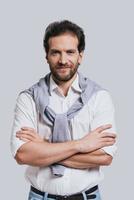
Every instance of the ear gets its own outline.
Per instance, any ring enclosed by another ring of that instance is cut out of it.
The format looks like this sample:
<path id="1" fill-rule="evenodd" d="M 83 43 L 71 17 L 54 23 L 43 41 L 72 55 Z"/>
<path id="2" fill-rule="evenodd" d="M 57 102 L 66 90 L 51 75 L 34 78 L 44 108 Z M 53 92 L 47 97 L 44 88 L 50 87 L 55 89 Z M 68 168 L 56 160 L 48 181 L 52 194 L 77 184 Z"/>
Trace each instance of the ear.
<path id="1" fill-rule="evenodd" d="M 83 51 L 79 53 L 79 56 L 78 63 L 81 64 L 84 52 Z"/>
<path id="2" fill-rule="evenodd" d="M 45 57 L 47 62 L 48 64 L 48 57 L 47 53 Z"/>

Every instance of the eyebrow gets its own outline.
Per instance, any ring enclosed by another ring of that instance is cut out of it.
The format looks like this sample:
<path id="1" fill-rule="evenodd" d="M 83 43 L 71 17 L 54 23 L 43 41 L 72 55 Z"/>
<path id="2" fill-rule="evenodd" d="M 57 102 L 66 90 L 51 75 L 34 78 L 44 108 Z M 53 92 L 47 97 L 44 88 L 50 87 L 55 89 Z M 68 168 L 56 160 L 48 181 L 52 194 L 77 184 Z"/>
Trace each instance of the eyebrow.
<path id="1" fill-rule="evenodd" d="M 60 50 L 56 49 L 50 49 L 51 52 L 60 52 Z"/>
<path id="2" fill-rule="evenodd" d="M 50 49 L 51 52 L 62 52 L 60 50 L 56 49 Z M 66 52 L 69 51 L 76 52 L 76 49 L 67 49 Z"/>

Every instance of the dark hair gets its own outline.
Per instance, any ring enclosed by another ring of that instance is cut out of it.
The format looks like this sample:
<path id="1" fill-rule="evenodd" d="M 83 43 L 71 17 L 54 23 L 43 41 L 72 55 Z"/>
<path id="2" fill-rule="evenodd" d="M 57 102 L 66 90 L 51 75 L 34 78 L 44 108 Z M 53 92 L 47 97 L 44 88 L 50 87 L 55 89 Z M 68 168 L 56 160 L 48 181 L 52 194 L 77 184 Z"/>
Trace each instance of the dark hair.
<path id="1" fill-rule="evenodd" d="M 45 49 L 46 53 L 47 54 L 49 50 L 49 46 L 48 42 L 49 38 L 57 36 L 68 32 L 72 33 L 77 36 L 79 44 L 78 42 L 78 51 L 81 52 L 85 49 L 85 37 L 84 32 L 82 28 L 75 24 L 70 21 L 66 20 L 62 20 L 64 21 L 57 21 L 50 24 L 48 26 L 46 29 L 45 34 L 43 41 L 43 45 Z"/>

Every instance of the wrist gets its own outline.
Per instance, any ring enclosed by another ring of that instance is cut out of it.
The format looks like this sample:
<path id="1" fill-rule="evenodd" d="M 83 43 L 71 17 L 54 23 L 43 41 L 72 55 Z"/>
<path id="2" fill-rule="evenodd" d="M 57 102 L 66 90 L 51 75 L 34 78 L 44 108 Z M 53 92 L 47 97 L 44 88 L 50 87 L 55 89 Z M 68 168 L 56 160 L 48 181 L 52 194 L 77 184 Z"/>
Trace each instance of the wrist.
<path id="1" fill-rule="evenodd" d="M 82 153 L 82 148 L 83 150 L 82 145 L 82 143 L 80 139 L 74 141 L 75 145 L 74 143 L 75 149 L 77 152 L 78 153 Z"/>

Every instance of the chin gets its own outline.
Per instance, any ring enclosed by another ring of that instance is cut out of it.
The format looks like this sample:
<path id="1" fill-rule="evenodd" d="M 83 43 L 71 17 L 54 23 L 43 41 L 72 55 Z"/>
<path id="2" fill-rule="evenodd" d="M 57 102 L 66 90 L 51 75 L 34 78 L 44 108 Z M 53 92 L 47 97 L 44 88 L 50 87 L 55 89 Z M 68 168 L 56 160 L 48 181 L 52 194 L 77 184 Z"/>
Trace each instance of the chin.
<path id="1" fill-rule="evenodd" d="M 75 74 L 72 75 L 68 74 L 69 75 L 61 76 L 59 75 L 55 78 L 59 81 L 61 81 L 66 82 L 70 80 L 74 77 Z"/>

